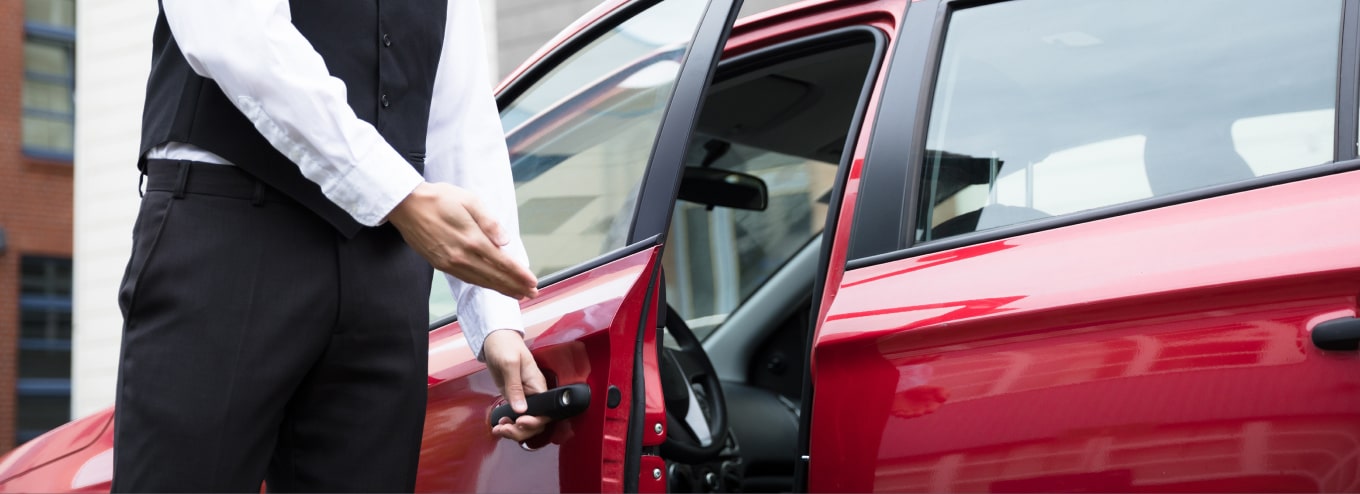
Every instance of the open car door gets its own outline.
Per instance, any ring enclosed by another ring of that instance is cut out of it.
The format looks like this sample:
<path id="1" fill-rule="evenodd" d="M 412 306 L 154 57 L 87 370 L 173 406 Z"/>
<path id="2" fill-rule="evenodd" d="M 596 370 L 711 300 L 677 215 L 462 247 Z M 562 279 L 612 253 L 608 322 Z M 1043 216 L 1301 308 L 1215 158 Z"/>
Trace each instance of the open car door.
<path id="1" fill-rule="evenodd" d="M 515 77 L 498 93 L 515 179 L 522 233 L 535 273 L 541 277 L 540 297 L 523 305 L 527 340 L 551 387 L 585 383 L 591 391 L 585 412 L 553 423 L 545 433 L 522 445 L 490 435 L 489 412 L 503 402 L 491 377 L 462 338 L 447 288 L 437 279 L 431 305 L 429 400 L 417 487 L 419 491 L 604 492 L 665 490 L 664 468 L 654 449 L 665 439 L 664 411 L 655 370 L 660 248 L 683 163 L 684 150 L 703 93 L 737 8 L 735 0 L 612 1 L 596 10 Z M 650 379 L 644 379 L 643 366 L 652 369 Z"/>

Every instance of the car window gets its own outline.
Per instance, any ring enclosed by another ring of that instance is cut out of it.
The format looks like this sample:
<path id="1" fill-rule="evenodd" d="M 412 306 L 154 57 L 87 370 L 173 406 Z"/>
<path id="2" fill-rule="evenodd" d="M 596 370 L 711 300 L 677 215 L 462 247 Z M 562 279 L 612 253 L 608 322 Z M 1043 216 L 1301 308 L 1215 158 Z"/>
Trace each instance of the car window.
<path id="1" fill-rule="evenodd" d="M 1031 0 L 989 4 L 957 10 L 949 18 L 930 114 L 916 240 L 926 241 L 1272 174 L 1330 162 L 1334 157 L 1333 128 L 1342 1 L 1281 2 L 1274 0 L 1146 0 L 1135 2 L 1115 0 Z"/>
<path id="2" fill-rule="evenodd" d="M 706 337 L 824 228 L 829 198 L 848 131 L 875 50 L 873 39 L 858 33 L 848 39 L 860 41 L 814 51 L 802 51 L 795 59 L 775 48 L 762 55 L 778 62 L 762 65 L 756 60 L 739 73 L 725 73 L 709 90 L 687 150 L 686 166 L 718 169 L 755 175 L 765 182 L 769 195 L 766 209 L 761 211 L 708 206 L 680 201 L 674 209 L 663 260 L 667 286 L 667 300 L 700 339 Z"/>
<path id="3" fill-rule="evenodd" d="M 624 246 L 631 222 L 634 201 L 686 49 L 708 4 L 707 0 L 665 0 L 628 19 L 591 42 L 560 63 L 501 110 L 501 117 L 507 136 L 519 210 L 520 228 L 534 274 L 542 277 L 578 265 Z M 431 322 L 453 316 L 456 305 L 442 276 L 435 276 L 430 303 Z"/>

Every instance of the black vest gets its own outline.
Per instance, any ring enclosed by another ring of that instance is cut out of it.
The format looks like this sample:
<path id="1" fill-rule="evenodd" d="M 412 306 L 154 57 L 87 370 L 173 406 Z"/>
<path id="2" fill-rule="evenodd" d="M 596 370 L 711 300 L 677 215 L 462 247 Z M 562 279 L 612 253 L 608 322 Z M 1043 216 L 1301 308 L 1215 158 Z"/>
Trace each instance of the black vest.
<path id="1" fill-rule="evenodd" d="M 432 91 L 444 35 L 448 3 L 442 0 L 291 0 L 292 22 L 322 57 L 331 75 L 345 82 L 348 102 L 359 118 L 374 125 L 382 137 L 422 173 Z M 313 210 L 347 236 L 353 236 L 362 226 L 322 194 L 319 186 L 304 177 L 297 166 L 272 147 L 213 81 L 196 75 L 174 41 L 162 9 L 153 34 L 153 56 L 143 117 L 140 167 L 145 170 L 145 155 L 153 146 L 172 141 L 192 144 L 222 157 Z"/>

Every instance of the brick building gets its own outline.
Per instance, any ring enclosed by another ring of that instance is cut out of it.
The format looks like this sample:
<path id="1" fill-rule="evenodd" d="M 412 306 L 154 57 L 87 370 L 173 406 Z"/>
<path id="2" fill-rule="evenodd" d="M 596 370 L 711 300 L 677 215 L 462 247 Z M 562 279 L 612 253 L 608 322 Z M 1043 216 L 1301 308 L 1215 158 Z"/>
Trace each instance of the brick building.
<path id="1" fill-rule="evenodd" d="M 0 182 L 0 452 L 66 421 L 70 415 L 71 364 L 72 251 L 74 80 L 74 0 L 9 0 L 0 2 L 0 78 Z"/>

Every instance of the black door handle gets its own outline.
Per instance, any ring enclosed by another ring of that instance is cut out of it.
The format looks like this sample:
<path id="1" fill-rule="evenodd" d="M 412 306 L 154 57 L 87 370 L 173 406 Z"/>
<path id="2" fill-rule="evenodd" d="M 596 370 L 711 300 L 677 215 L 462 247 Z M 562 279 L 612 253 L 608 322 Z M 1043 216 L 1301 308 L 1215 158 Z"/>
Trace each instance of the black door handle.
<path id="1" fill-rule="evenodd" d="M 1344 317 L 1323 322 L 1319 324 L 1312 330 L 1311 339 L 1315 346 L 1324 350 L 1347 351 L 1353 351 L 1360 348 L 1360 320 L 1355 317 Z"/>
<path id="2" fill-rule="evenodd" d="M 527 411 L 525 415 L 538 416 L 546 416 L 556 420 L 560 420 L 574 416 L 586 410 L 591 400 L 591 391 L 588 385 L 584 383 L 579 383 L 551 389 L 547 391 L 526 397 Z M 496 407 L 490 412 L 489 421 L 491 426 L 497 425 L 502 417 L 508 417 L 513 421 L 521 415 L 517 413 L 507 403 Z"/>

